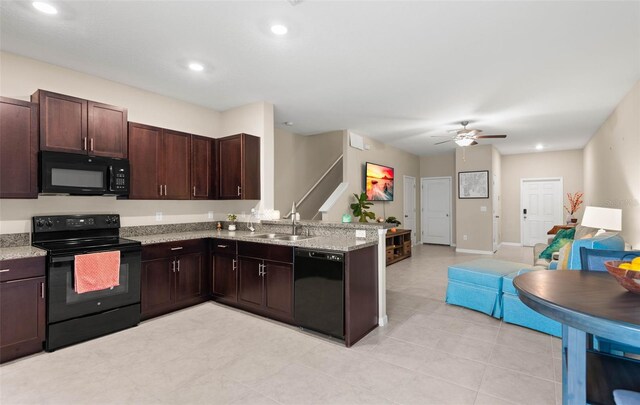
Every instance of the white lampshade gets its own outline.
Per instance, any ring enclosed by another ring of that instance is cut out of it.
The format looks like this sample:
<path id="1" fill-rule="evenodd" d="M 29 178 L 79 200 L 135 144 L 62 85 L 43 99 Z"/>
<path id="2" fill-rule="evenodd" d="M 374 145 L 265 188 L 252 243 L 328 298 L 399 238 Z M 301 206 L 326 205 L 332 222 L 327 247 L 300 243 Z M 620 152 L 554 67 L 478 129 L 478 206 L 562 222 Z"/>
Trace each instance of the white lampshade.
<path id="1" fill-rule="evenodd" d="M 468 146 L 472 144 L 474 141 L 474 139 L 470 138 L 463 138 L 459 139 L 456 139 L 455 142 L 458 145 L 462 147 Z"/>
<path id="2" fill-rule="evenodd" d="M 622 224 L 621 220 L 622 216 L 622 210 L 620 209 L 587 206 L 584 213 L 581 224 L 583 226 L 595 228 L 599 229 L 598 234 L 605 232 L 605 230 L 618 231 L 622 231 Z"/>

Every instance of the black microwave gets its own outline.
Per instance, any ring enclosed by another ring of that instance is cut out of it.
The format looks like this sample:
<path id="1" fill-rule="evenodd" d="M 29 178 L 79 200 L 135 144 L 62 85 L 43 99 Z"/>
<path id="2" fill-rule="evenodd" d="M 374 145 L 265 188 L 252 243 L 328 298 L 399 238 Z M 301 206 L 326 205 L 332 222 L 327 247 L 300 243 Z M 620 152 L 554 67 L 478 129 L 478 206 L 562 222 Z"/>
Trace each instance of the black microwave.
<path id="1" fill-rule="evenodd" d="M 39 178 L 39 191 L 43 194 L 97 195 L 129 195 L 130 175 L 129 161 L 125 159 L 99 157 L 68 153 L 41 151 L 39 158 L 40 167 Z"/>

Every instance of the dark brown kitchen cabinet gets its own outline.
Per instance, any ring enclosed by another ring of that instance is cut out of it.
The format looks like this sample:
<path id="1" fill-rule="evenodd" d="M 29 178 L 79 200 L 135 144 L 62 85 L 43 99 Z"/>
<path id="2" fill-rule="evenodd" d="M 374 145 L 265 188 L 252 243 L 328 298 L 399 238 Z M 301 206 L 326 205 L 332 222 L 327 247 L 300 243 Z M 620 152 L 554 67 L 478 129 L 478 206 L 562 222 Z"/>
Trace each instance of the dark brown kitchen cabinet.
<path id="1" fill-rule="evenodd" d="M 38 90 L 31 96 L 31 100 L 39 105 L 40 125 L 40 150 L 86 154 L 90 155 L 123 158 L 127 158 L 127 109 L 43 90 Z"/>
<path id="2" fill-rule="evenodd" d="M 2 97 L 0 97 L 0 198 L 37 198 L 37 164 L 38 141 L 38 104 Z"/>
<path id="3" fill-rule="evenodd" d="M 238 247 L 238 304 L 247 309 L 277 319 L 289 322 L 293 320 L 293 247 L 245 242 L 239 242 Z"/>
<path id="4" fill-rule="evenodd" d="M 213 164 L 215 139 L 200 136 L 192 135 L 191 140 L 191 199 L 214 199 L 214 173 L 215 165 Z"/>
<path id="5" fill-rule="evenodd" d="M 45 337 L 45 256 L 33 258 L 17 259 L 0 261 L 0 362 L 5 362 L 43 350 L 43 344 Z"/>
<path id="6" fill-rule="evenodd" d="M 218 199 L 260 199 L 260 138 L 258 137 L 246 134 L 239 134 L 217 139 L 216 143 L 217 185 Z"/>
<path id="7" fill-rule="evenodd" d="M 212 239 L 212 256 L 211 260 L 212 264 L 212 292 L 214 299 L 230 303 L 236 303 L 238 298 L 238 268 L 236 252 L 237 246 L 235 241 L 220 239 Z"/>
<path id="8" fill-rule="evenodd" d="M 189 134 L 174 131 L 131 122 L 129 126 L 129 158 L 131 170 L 130 178 L 131 182 L 129 199 L 169 199 L 174 200 L 190 198 L 190 178 L 191 140 Z"/>
<path id="9" fill-rule="evenodd" d="M 184 241 L 165 243 L 143 246 L 142 256 L 141 291 L 141 303 L 142 319 L 146 319 L 205 301 L 209 295 L 208 267 L 206 259 L 208 255 L 207 242 L 203 240 L 189 240 Z"/>

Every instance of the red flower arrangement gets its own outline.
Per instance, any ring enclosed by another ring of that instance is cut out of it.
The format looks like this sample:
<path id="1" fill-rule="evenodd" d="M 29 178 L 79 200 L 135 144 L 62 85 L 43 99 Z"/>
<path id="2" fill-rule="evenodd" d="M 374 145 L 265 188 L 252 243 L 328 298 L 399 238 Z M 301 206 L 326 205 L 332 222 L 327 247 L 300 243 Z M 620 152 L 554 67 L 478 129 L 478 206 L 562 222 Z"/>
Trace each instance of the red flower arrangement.
<path id="1" fill-rule="evenodd" d="M 573 215 L 580 207 L 584 201 L 583 202 L 582 196 L 583 198 L 584 193 L 580 192 L 576 192 L 572 196 L 571 193 L 567 193 L 568 200 L 569 202 L 569 206 L 565 205 L 564 204 L 564 208 L 568 213 L 569 215 Z"/>

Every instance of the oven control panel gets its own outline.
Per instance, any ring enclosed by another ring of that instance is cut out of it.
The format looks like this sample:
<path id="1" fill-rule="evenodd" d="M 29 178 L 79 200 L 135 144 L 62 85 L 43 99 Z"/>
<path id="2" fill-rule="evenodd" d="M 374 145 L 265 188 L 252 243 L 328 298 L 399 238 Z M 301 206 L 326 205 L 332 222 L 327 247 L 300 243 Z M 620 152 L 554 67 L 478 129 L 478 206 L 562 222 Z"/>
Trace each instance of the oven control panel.
<path id="1" fill-rule="evenodd" d="M 118 214 L 100 214 L 98 215 L 69 215 L 47 216 L 37 216 L 32 218 L 33 232 L 37 233 L 78 230 L 116 229 L 120 227 L 120 219 Z"/>

